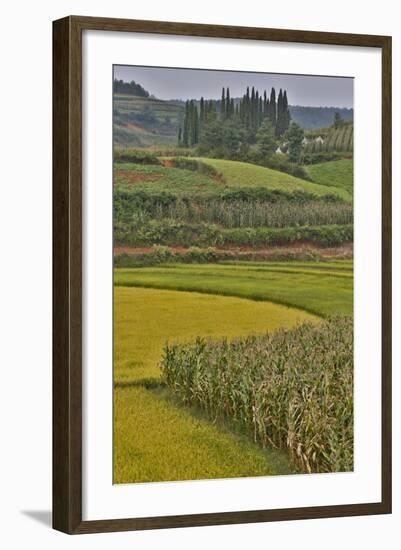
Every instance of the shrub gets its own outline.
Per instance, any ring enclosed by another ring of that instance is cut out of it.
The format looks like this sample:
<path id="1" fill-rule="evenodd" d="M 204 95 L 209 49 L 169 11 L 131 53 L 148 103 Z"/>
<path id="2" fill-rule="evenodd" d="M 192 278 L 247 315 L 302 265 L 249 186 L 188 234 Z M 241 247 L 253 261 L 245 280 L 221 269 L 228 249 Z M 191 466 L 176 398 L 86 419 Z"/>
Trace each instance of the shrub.
<path id="1" fill-rule="evenodd" d="M 191 246 L 248 246 L 255 247 L 289 245 L 296 243 L 309 242 L 319 246 L 337 246 L 353 240 L 353 224 L 337 225 L 305 226 L 277 228 L 273 227 L 244 227 L 222 228 L 215 224 L 205 223 L 188 223 L 180 221 L 167 219 L 157 220 L 152 220 L 141 223 L 123 226 L 115 225 L 114 238 L 116 245 L 135 246 L 150 246 L 155 245 L 182 246 L 186 247 Z"/>
<path id="2" fill-rule="evenodd" d="M 319 246 L 338 246 L 353 241 L 353 224 L 345 225 L 331 225 L 311 227 L 297 227 L 275 228 L 260 227 L 256 228 L 240 228 L 226 229 L 222 230 L 222 245 L 251 246 L 271 246 L 290 245 L 299 242 L 310 242 Z"/>
<path id="3" fill-rule="evenodd" d="M 318 153 L 312 153 L 304 152 L 302 160 L 303 164 L 307 165 L 314 164 L 319 164 L 325 162 L 329 162 L 335 160 L 348 159 L 352 159 L 352 154 L 348 153 L 341 153 L 334 151 L 327 152 L 323 151 Z"/>
<path id="4" fill-rule="evenodd" d="M 310 177 L 306 170 L 300 165 L 289 161 L 286 156 L 275 155 L 268 160 L 264 165 L 272 169 L 287 173 L 295 177 L 303 179 L 308 181 L 312 181 Z"/>
<path id="5" fill-rule="evenodd" d="M 211 176 L 218 176 L 222 181 L 223 177 L 213 166 L 198 160 L 182 157 L 178 157 L 170 159 L 173 163 L 174 167 L 184 169 L 195 171 Z"/>
<path id="6" fill-rule="evenodd" d="M 239 426 L 263 446 L 270 445 L 277 448 L 288 449 L 295 464 L 304 472 L 324 472 L 353 471 L 353 317 L 334 317 L 317 324 L 305 323 L 291 330 L 284 329 L 262 336 L 252 336 L 230 340 L 215 341 L 197 338 L 195 342 L 187 344 L 166 344 L 161 363 L 162 372 L 167 385 L 185 404 L 201 406 L 212 419 L 219 417 L 228 419 Z"/>
<path id="7" fill-rule="evenodd" d="M 114 162 L 131 162 L 140 164 L 153 165 L 159 165 L 161 164 L 158 158 L 153 154 L 145 150 L 135 149 L 119 149 L 117 147 L 114 151 Z"/>

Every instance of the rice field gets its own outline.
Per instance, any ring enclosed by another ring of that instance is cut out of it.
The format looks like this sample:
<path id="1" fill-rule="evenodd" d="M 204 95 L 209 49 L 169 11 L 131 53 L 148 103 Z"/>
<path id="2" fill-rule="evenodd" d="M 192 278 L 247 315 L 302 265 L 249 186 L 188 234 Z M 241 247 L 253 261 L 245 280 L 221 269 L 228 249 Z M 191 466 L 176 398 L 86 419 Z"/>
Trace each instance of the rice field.
<path id="1" fill-rule="evenodd" d="M 272 449 L 262 449 L 244 434 L 234 430 L 224 422 L 213 424 L 199 409 L 181 406 L 161 383 L 161 372 L 159 366 L 166 341 L 188 343 L 198 336 L 217 338 L 226 336 L 233 337 L 251 333 L 259 334 L 284 326 L 290 326 L 307 319 L 314 321 L 315 317 L 302 311 L 269 303 L 221 296 L 127 287 L 115 287 L 114 308 L 114 483 L 123 483 L 283 474 L 295 472 L 285 453 Z"/>
<path id="2" fill-rule="evenodd" d="M 335 314 L 353 314 L 353 262 L 345 260 L 340 262 L 259 262 L 252 264 L 248 262 L 240 262 L 225 264 L 174 264 L 157 267 L 131 268 L 120 268 L 115 270 L 114 285 L 189 291 L 246 298 L 258 301 L 268 301 L 298 308 L 323 317 Z"/>

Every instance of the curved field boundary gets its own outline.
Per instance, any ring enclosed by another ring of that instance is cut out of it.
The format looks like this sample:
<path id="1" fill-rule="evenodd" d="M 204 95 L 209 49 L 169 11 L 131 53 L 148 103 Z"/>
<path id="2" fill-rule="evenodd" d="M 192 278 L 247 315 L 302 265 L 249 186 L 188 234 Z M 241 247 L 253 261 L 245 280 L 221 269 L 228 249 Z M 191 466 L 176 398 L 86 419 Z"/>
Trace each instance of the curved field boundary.
<path id="1" fill-rule="evenodd" d="M 158 366 L 165 342 L 190 342 L 197 336 L 216 338 L 241 336 L 252 333 L 259 334 L 284 326 L 290 327 L 304 320 L 317 318 L 302 311 L 266 302 L 257 302 L 238 298 L 163 290 L 117 287 L 114 291 L 115 320 L 114 329 L 114 483 L 120 483 L 237 477 L 295 473 L 286 454 L 272 449 L 263 449 L 232 426 L 223 422 L 211 423 L 200 410 L 182 406 L 166 388 L 160 384 L 160 370 Z"/>
<path id="2" fill-rule="evenodd" d="M 236 265 L 225 266 L 213 264 L 182 264 L 159 267 L 143 268 L 117 268 L 114 272 L 114 286 L 139 287 L 165 289 L 240 297 L 258 301 L 268 301 L 300 309 L 322 317 L 334 314 L 351 314 L 353 310 L 353 278 L 345 276 L 335 276 L 339 272 L 323 273 L 309 272 L 304 268 L 298 271 L 284 273 L 276 270 L 262 271 L 246 269 L 241 269 Z"/>
<path id="3" fill-rule="evenodd" d="M 335 195 L 345 200 L 350 201 L 350 196 L 348 192 L 340 186 L 323 185 L 319 183 L 312 183 L 282 172 L 268 168 L 244 162 L 218 159 L 213 159 L 202 157 L 188 157 L 211 166 L 222 174 L 226 185 L 234 187 L 266 187 L 267 189 L 289 191 L 301 191 L 313 193 L 319 196 L 330 194 Z"/>

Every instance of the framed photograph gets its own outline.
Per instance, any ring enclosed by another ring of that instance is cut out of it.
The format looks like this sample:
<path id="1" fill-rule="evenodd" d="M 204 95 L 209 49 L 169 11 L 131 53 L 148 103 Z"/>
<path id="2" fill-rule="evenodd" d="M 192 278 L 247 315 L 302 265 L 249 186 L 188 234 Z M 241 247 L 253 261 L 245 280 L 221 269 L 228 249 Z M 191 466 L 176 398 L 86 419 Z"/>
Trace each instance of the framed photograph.
<path id="1" fill-rule="evenodd" d="M 53 229 L 54 233 L 53 410 L 53 528 L 71 534 L 391 513 L 391 37 L 83 17 L 73 16 L 53 22 Z"/>

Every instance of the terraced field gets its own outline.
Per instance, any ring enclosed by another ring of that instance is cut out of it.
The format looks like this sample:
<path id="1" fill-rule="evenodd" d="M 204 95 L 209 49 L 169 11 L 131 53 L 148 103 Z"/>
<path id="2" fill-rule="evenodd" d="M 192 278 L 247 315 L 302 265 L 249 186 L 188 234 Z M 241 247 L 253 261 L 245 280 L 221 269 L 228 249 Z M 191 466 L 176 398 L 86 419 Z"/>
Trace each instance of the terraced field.
<path id="1" fill-rule="evenodd" d="M 215 338 L 262 333 L 284 326 L 289 327 L 305 319 L 318 320 L 307 309 L 319 315 L 352 311 L 352 261 L 322 263 L 292 262 L 268 263 L 248 262 L 219 265 L 178 265 L 153 268 L 115 269 L 115 297 L 114 398 L 115 402 L 114 445 L 115 458 L 114 481 L 118 483 L 286 474 L 295 472 L 286 455 L 276 450 L 263 449 L 232 426 L 221 422 L 211 423 L 200 410 L 182 406 L 160 382 L 159 364 L 164 342 L 187 342 L 200 335 Z"/>
<path id="2" fill-rule="evenodd" d="M 246 262 L 229 265 L 220 264 L 192 265 L 175 265 L 134 269 L 115 269 L 115 285 L 190 291 L 247 298 L 258 301 L 265 300 L 299 308 L 317 315 L 324 316 L 337 313 L 352 313 L 353 280 L 352 261 L 341 262 L 308 263 L 286 262 L 263 262 L 252 264 Z"/>
<path id="3" fill-rule="evenodd" d="M 177 342 L 189 341 L 200 335 L 215 338 L 226 336 L 232 337 L 250 333 L 261 333 L 283 326 L 291 326 L 304 319 L 316 319 L 305 312 L 269 303 L 204 294 L 126 287 L 115 287 L 114 395 L 115 411 L 114 421 L 115 454 L 114 483 L 121 483 L 266 475 L 291 473 L 293 469 L 284 453 L 272 450 L 263 450 L 249 439 L 222 424 L 213 425 L 199 411 L 183 408 L 160 384 L 160 370 L 158 366 L 166 340 Z"/>
<path id="4" fill-rule="evenodd" d="M 347 190 L 333 184 L 329 184 L 316 180 L 317 183 L 312 183 L 279 171 L 245 162 L 218 159 L 200 158 L 195 159 L 201 161 L 211 166 L 223 175 L 226 185 L 234 187 L 265 187 L 272 190 L 282 190 L 290 192 L 297 191 L 303 191 L 315 194 L 319 196 L 330 194 L 334 194 L 346 200 L 350 198 Z"/>
<path id="5" fill-rule="evenodd" d="M 176 145 L 178 128 L 183 115 L 183 103 L 171 101 L 168 102 L 148 97 L 143 97 L 114 93 L 114 140 L 115 144 L 132 145 L 143 147 L 148 147 L 154 145 Z"/>
<path id="6" fill-rule="evenodd" d="M 225 189 L 236 188 L 264 188 L 269 190 L 291 192 L 305 192 L 312 193 L 318 196 L 333 194 L 349 201 L 350 196 L 346 186 L 342 186 L 342 176 L 330 179 L 330 173 L 320 173 L 317 168 L 321 165 L 310 167 L 313 172 L 312 177 L 316 178 L 316 183 L 312 183 L 279 171 L 243 162 L 215 159 L 200 158 L 188 160 L 197 160 L 213 167 L 223 178 L 222 182 L 210 175 L 182 168 L 153 165 L 143 165 L 135 163 L 125 162 L 115 163 L 114 182 L 136 190 L 142 190 L 152 194 L 162 191 L 168 191 L 178 196 L 187 195 L 217 194 Z"/>

